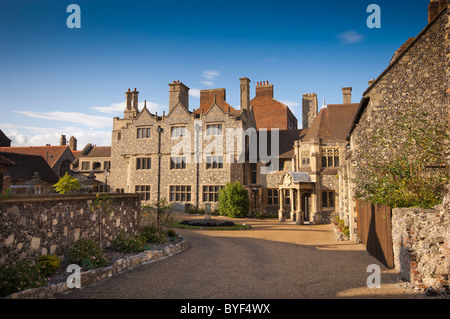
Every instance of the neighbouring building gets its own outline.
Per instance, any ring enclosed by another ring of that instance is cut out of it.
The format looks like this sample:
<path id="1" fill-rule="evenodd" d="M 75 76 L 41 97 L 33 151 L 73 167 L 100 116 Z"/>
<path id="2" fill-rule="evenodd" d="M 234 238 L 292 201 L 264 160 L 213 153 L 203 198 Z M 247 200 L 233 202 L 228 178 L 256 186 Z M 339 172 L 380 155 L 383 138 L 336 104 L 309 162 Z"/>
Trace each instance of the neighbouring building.
<path id="1" fill-rule="evenodd" d="M 0 152 L 4 152 L 21 154 L 34 155 L 41 156 L 45 160 L 55 173 L 56 175 L 61 177 L 67 172 L 69 172 L 71 163 L 73 162 L 75 158 L 72 152 L 72 149 L 70 145 L 68 147 L 65 135 L 62 135 L 60 142 L 60 145 L 53 146 L 49 144 L 45 146 L 36 146 L 14 147 L 0 147 Z M 72 137 L 71 142 L 76 144 L 76 139 Z M 76 145 L 75 148 L 76 151 Z"/>
<path id="2" fill-rule="evenodd" d="M 356 193 L 356 186 L 354 182 L 356 168 L 363 164 L 361 158 L 363 154 L 373 154 L 373 156 L 389 156 L 389 154 L 381 154 L 371 142 L 370 136 L 379 128 L 394 124 L 392 115 L 398 110 L 409 108 L 420 110 L 427 110 L 429 114 L 429 128 L 435 126 L 438 121 L 447 121 L 450 125 L 450 110 L 449 106 L 450 96 L 450 58 L 448 54 L 450 46 L 449 8 L 446 1 L 430 1 L 428 13 L 428 24 L 417 36 L 409 39 L 395 53 L 386 69 L 376 79 L 369 82 L 369 86 L 363 94 L 363 98 L 359 106 L 348 137 L 349 149 L 345 156 L 345 162 L 342 166 L 340 177 L 340 215 L 349 227 L 352 240 L 358 240 L 357 214 L 355 197 Z"/>
<path id="3" fill-rule="evenodd" d="M 108 181 L 108 177 L 111 170 L 111 146 L 98 146 L 88 143 L 79 153 L 71 165 L 71 172 L 80 173 L 86 176 L 93 174 L 96 180 L 99 182 L 93 190 L 95 192 L 109 192 L 110 190 Z"/>
<path id="4" fill-rule="evenodd" d="M 0 151 L 0 159 L 6 160 L 6 165 L 0 164 L 0 173 L 3 177 L 2 180 L 6 182 L 4 188 L 10 188 L 13 190 L 13 194 L 45 194 L 54 193 L 53 186 L 58 180 L 59 178 L 44 159 L 39 155 L 32 155 L 16 153 L 11 153 Z M 1 166 L 7 166 L 3 168 L 3 174 L 1 171 L 2 170 Z"/>

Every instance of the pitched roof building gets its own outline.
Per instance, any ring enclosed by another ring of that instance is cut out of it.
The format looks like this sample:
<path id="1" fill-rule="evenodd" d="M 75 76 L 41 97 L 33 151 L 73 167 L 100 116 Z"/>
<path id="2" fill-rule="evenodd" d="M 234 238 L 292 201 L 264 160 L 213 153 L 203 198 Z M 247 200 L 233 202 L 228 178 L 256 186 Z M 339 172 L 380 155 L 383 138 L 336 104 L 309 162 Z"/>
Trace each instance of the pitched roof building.
<path id="1" fill-rule="evenodd" d="M 253 106 L 253 110 L 255 115 L 256 129 L 259 130 L 264 128 L 270 131 L 271 129 L 276 128 L 283 130 L 298 129 L 298 121 L 288 106 L 274 99 L 274 86 L 267 81 L 262 82 L 257 82 L 255 89 L 255 97 L 249 102 Z"/>

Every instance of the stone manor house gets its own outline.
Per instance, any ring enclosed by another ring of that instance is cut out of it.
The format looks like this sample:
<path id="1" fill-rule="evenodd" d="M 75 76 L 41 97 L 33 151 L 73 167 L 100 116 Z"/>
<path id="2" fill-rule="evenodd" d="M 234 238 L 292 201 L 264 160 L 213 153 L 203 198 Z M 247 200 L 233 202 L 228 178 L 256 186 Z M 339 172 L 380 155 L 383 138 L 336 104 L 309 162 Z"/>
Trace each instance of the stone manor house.
<path id="1" fill-rule="evenodd" d="M 240 109 L 236 110 L 227 103 L 225 88 L 202 90 L 200 94 L 200 105 L 196 108 L 189 108 L 189 87 L 177 80 L 169 84 L 169 114 L 152 114 L 145 105 L 140 111 L 138 105 L 139 92 L 135 89 L 126 91 L 126 107 L 123 118 L 114 117 L 110 153 L 104 149 L 98 154 L 110 154 L 110 159 L 81 156 L 77 158 L 75 170 L 89 173 L 96 162 L 99 175 L 104 172 L 103 163 L 110 168 L 107 181 L 110 191 L 124 193 L 140 193 L 144 204 L 164 198 L 180 208 L 186 205 L 203 208 L 210 202 L 212 211 L 217 208 L 219 191 L 226 183 L 238 181 L 248 190 L 251 203 L 250 215 L 263 212 L 278 214 L 279 220 L 316 223 L 328 222 L 332 213 L 339 211 L 338 170 L 342 163 L 349 132 L 359 104 L 351 103 L 351 88 L 343 88 L 343 104 L 324 105 L 319 112 L 317 94 L 310 93 L 302 96 L 303 127 L 299 130 L 297 120 L 288 106 L 274 99 L 274 86 L 267 81 L 257 82 L 254 98 L 250 99 L 250 79 L 243 77 L 240 81 Z M 256 143 L 260 146 L 262 142 L 266 143 L 267 149 L 278 155 L 278 169 L 266 174 L 261 171 L 270 164 L 253 155 L 251 149 Z M 229 129 L 233 132 L 244 131 L 242 139 L 232 136 L 234 142 L 232 150 L 226 148 L 231 138 L 227 134 Z M 271 133 L 278 129 L 278 145 Z M 267 143 L 262 136 L 262 132 L 267 129 Z M 185 147 L 174 153 L 180 142 Z M 272 145 L 279 148 L 272 150 Z"/>

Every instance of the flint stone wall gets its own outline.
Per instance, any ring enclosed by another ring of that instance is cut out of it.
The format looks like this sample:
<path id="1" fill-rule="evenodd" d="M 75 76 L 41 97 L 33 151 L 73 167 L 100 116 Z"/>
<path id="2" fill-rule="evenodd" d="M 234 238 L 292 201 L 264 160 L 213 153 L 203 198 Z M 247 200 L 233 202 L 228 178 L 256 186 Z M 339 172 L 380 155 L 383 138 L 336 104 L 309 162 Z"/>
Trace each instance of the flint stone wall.
<path id="1" fill-rule="evenodd" d="M 397 208 L 392 210 L 392 227 L 394 258 L 395 269 L 399 272 L 404 279 L 411 282 L 415 287 L 425 289 L 429 287 L 437 289 L 448 288 L 449 284 L 450 260 L 450 196 L 447 196 L 443 203 L 434 209 L 403 208 L 401 209 Z"/>
<path id="2" fill-rule="evenodd" d="M 56 254 L 60 259 L 64 260 L 73 243 L 81 238 L 88 238 L 98 242 L 99 238 L 99 217 L 97 213 L 91 211 L 90 206 L 95 198 L 95 195 L 56 195 L 52 196 L 24 196 L 11 198 L 0 203 L 0 263 L 9 265 L 24 259 L 37 259 L 40 255 L 51 254 Z M 110 242 L 119 232 L 123 231 L 128 234 L 137 234 L 141 217 L 140 206 L 140 196 L 135 194 L 113 194 L 113 213 L 102 218 L 102 239 L 103 245 L 109 246 Z"/>

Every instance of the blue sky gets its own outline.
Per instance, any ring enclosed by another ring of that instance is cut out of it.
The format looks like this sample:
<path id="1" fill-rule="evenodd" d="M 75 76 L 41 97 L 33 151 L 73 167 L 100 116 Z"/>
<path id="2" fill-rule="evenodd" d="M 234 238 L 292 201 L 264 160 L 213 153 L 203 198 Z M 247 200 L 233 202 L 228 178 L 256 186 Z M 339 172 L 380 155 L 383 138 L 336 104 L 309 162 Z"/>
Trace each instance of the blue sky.
<path id="1" fill-rule="evenodd" d="M 233 106 L 239 106 L 239 77 L 246 76 L 251 79 L 251 98 L 256 82 L 268 81 L 274 85 L 274 98 L 289 105 L 301 124 L 301 98 L 304 93 L 318 93 L 320 106 L 324 97 L 329 104 L 342 103 L 341 87 L 353 87 L 353 102 L 359 102 L 369 80 L 377 77 L 387 66 L 395 51 L 410 37 L 414 37 L 426 26 L 428 0 L 400 1 L 371 0 L 311 1 L 294 0 L 188 1 L 141 1 L 29 0 L 13 1 L 0 0 L 0 127 L 13 141 L 13 146 L 58 144 L 61 134 L 77 137 L 81 148 L 87 143 L 110 145 L 112 118 L 123 114 L 126 89 L 138 88 L 140 101 L 146 100 L 151 111 L 161 113 L 168 108 L 168 84 L 178 79 L 191 88 L 190 108 L 199 107 L 199 89 L 227 88 L 227 102 Z M 370 14 L 365 11 L 369 4 L 378 4 L 381 9 L 381 29 L 370 29 L 365 22 Z M 73 3 L 81 7 L 81 29 L 67 28 L 67 6 Z"/>

